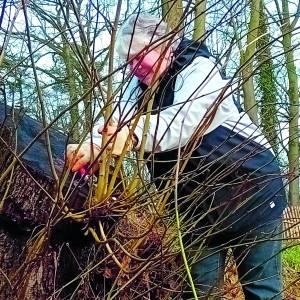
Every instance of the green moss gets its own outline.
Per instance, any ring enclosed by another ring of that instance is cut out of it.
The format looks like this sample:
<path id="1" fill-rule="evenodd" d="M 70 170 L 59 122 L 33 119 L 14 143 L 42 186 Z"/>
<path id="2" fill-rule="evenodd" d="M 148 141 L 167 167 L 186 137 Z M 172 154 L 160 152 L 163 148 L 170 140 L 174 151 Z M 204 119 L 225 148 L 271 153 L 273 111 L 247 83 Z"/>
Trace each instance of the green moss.
<path id="1" fill-rule="evenodd" d="M 295 270 L 295 271 L 300 272 L 300 245 L 294 245 L 284 250 L 282 255 L 283 263 Z"/>

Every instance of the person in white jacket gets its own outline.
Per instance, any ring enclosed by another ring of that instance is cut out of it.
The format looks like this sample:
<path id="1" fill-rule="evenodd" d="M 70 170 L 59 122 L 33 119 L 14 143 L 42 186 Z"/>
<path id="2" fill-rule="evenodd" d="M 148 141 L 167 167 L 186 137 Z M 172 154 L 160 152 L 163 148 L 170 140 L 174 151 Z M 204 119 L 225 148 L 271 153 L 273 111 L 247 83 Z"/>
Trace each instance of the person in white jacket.
<path id="1" fill-rule="evenodd" d="M 128 138 L 132 139 L 132 145 L 138 151 L 143 139 L 146 113 L 139 118 L 134 133 L 130 135 L 130 119 L 134 117 L 138 111 L 146 111 L 147 103 L 145 95 L 150 87 L 158 83 L 151 112 L 149 128 L 146 133 L 145 151 L 154 157 L 148 164 L 154 182 L 161 186 L 162 178 L 167 174 L 172 176 L 172 170 L 178 161 L 178 148 L 183 151 L 196 142 L 184 171 L 184 180 L 178 187 L 178 199 L 194 194 L 198 195 L 188 206 L 203 215 L 192 235 L 205 237 L 206 249 L 192 268 L 193 277 L 200 297 L 221 288 L 227 247 L 231 247 L 238 266 L 239 275 L 246 299 L 281 299 L 282 286 L 280 262 L 281 241 L 280 236 L 283 210 L 286 205 L 285 192 L 279 168 L 270 145 L 261 132 L 251 121 L 247 113 L 243 112 L 232 97 L 232 81 L 223 79 L 215 62 L 205 44 L 178 37 L 169 33 L 165 22 L 149 14 L 133 15 L 123 24 L 118 33 L 116 47 L 120 57 L 127 61 L 134 76 L 130 80 L 115 109 L 115 125 L 104 127 L 109 137 L 115 134 L 115 141 L 109 145 L 113 154 L 120 155 Z M 100 150 L 100 144 L 87 142 L 76 152 L 77 145 L 68 145 L 67 157 L 73 171 L 78 171 L 91 161 L 91 148 L 94 148 L 94 158 Z M 99 128 L 99 134 L 103 133 L 103 128 Z"/>

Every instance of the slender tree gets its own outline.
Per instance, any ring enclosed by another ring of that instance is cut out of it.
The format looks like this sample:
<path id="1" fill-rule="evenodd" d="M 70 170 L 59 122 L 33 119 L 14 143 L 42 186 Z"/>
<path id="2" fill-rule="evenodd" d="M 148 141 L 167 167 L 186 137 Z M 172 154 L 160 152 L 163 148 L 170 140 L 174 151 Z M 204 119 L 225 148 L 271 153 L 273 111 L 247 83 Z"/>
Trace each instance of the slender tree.
<path id="1" fill-rule="evenodd" d="M 263 6 L 261 6 L 260 13 L 260 20 L 257 45 L 258 50 L 257 61 L 259 65 L 258 82 L 258 86 L 261 94 L 260 105 L 260 114 L 262 129 L 265 135 L 271 144 L 274 151 L 277 152 L 278 148 L 278 137 L 277 133 L 278 127 L 278 122 L 276 102 L 277 95 L 276 88 L 277 90 L 273 64 L 272 57 L 270 40 L 270 35 L 268 31 L 266 16 L 264 11 Z"/>
<path id="2" fill-rule="evenodd" d="M 183 12 L 183 7 L 182 0 L 170 0 L 172 1 L 166 0 L 162 0 L 162 13 L 163 17 L 170 27 L 172 29 L 176 27 L 180 24 L 180 19 L 182 18 Z M 180 27 L 182 25 L 181 23 Z"/>
<path id="3" fill-rule="evenodd" d="M 206 12 L 206 7 L 207 1 L 205 0 L 196 0 L 195 7 L 195 18 L 194 25 L 193 40 L 195 40 L 200 41 L 204 39 L 205 33 Z"/>
<path id="4" fill-rule="evenodd" d="M 245 51 L 241 51 L 241 62 L 242 68 L 241 72 L 244 82 L 243 86 L 244 98 L 244 103 L 245 109 L 254 123 L 258 125 L 258 111 L 257 104 L 255 98 L 253 76 L 253 64 L 254 56 L 256 49 L 256 43 L 258 34 L 259 18 L 260 4 L 261 0 L 250 0 L 250 20 L 248 28 L 247 42 L 247 46 Z"/>
<path id="5" fill-rule="evenodd" d="M 79 140 L 80 135 L 79 124 L 78 122 L 79 118 L 79 112 L 78 105 L 74 105 L 74 104 L 78 98 L 78 92 L 76 84 L 76 70 L 74 66 L 74 58 L 73 58 L 69 44 L 64 41 L 63 44 L 62 58 L 64 62 L 66 73 L 66 84 L 67 90 L 69 94 L 69 101 L 72 106 L 70 110 L 70 114 L 71 120 L 70 125 L 70 129 L 72 128 L 73 129 L 69 131 L 72 133 L 72 137 L 76 140 Z"/>
<path id="6" fill-rule="evenodd" d="M 293 21 L 291 21 L 289 11 L 289 2 L 286 0 L 282 0 L 282 13 L 279 9 L 279 6 L 277 5 L 278 12 L 281 16 L 281 25 L 283 38 L 282 42 L 286 64 L 289 88 L 288 90 L 289 106 L 289 147 L 288 154 L 290 178 L 289 189 L 289 201 L 291 205 L 300 205 L 299 194 L 299 96 L 298 77 L 297 75 L 294 57 L 294 51 L 292 43 L 292 34 L 299 17 L 300 3 L 298 6 L 298 13 Z"/>

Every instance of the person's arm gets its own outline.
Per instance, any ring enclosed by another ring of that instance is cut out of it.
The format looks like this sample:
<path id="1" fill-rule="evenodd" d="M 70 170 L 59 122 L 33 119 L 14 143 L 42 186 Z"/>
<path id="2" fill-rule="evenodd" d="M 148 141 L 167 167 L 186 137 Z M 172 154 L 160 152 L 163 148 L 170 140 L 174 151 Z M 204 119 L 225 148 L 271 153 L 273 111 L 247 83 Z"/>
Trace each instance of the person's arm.
<path id="1" fill-rule="evenodd" d="M 222 79 L 218 70 L 212 61 L 206 58 L 197 57 L 191 65 L 187 66 L 182 72 L 177 75 L 174 97 L 174 101 L 172 106 L 162 110 L 160 113 L 150 116 L 150 126 L 148 130 L 145 151 L 149 152 L 153 151 L 157 152 L 170 150 L 178 148 L 179 145 L 184 146 L 188 141 L 198 126 L 209 109 L 215 102 L 221 92 L 227 81 Z M 223 123 L 233 114 L 237 113 L 237 110 L 230 95 L 220 103 L 220 105 L 215 116 L 206 133 L 210 132 Z M 138 123 L 135 133 L 139 141 L 139 146 L 141 142 L 145 120 L 146 116 L 142 116 Z"/>
<path id="2" fill-rule="evenodd" d="M 100 118 L 94 125 L 91 133 L 87 137 L 82 144 L 80 149 L 78 144 L 68 144 L 66 151 L 66 155 L 67 163 L 74 172 L 77 171 L 84 172 L 84 168 L 91 162 L 92 158 L 98 157 L 96 156 L 101 152 L 102 136 L 99 132 L 99 128 L 103 127 L 104 120 Z M 114 123 L 119 123 L 124 122 L 131 119 L 134 112 L 134 107 L 136 103 L 138 95 L 141 92 L 138 86 L 138 82 L 136 77 L 132 77 L 123 95 L 120 96 L 120 100 L 116 103 L 112 119 Z M 108 144 L 108 149 L 110 146 Z"/>
<path id="3" fill-rule="evenodd" d="M 139 88 L 138 79 L 136 76 L 132 76 L 128 84 L 125 88 L 125 92 L 120 94 L 118 101 L 114 104 L 114 110 L 112 118 L 115 123 L 123 123 L 129 120 L 131 120 L 134 114 L 137 103 L 138 98 L 140 93 L 141 93 L 141 89 Z"/>
<path id="4" fill-rule="evenodd" d="M 138 80 L 134 75 L 125 88 L 124 93 L 122 93 L 117 101 L 113 104 L 113 108 L 112 123 L 122 123 L 127 121 L 131 119 L 134 113 L 137 99 L 140 92 L 138 85 Z M 98 121 L 94 123 L 92 133 L 88 134 L 86 139 L 85 139 L 84 143 L 93 143 L 99 146 L 101 146 L 102 141 L 102 137 L 99 133 L 99 128 L 103 127 L 104 123 L 103 116 Z"/>

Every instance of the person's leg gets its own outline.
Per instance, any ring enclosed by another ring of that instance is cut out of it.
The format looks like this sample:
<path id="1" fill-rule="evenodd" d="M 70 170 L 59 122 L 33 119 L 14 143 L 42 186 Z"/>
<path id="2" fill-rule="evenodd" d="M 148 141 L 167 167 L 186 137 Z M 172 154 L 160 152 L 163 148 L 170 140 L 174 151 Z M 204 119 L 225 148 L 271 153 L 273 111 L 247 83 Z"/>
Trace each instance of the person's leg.
<path id="1" fill-rule="evenodd" d="M 245 238 L 240 240 L 238 245 L 232 249 L 237 263 L 239 278 L 242 285 L 246 300 L 277 300 L 282 299 L 281 256 L 282 243 L 281 240 L 282 237 L 281 222 L 274 222 L 248 233 Z"/>
<path id="2" fill-rule="evenodd" d="M 223 287 L 224 269 L 226 255 L 226 251 L 222 250 L 217 250 L 214 248 L 204 249 L 206 250 L 201 250 L 201 254 L 197 260 L 192 267 L 192 274 L 194 283 L 196 288 L 199 295 L 199 299 L 221 299 L 220 294 L 221 288 Z M 189 291 L 189 297 L 185 296 L 184 299 L 195 299 Z"/>

